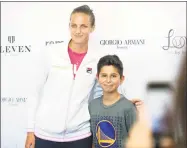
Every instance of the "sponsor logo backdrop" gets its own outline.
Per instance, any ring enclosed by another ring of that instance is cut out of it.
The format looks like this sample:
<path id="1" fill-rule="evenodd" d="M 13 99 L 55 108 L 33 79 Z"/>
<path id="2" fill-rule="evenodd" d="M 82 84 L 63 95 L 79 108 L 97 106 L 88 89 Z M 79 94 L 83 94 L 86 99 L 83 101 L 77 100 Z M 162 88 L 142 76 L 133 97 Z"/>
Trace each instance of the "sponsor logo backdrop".
<path id="1" fill-rule="evenodd" d="M 95 42 L 95 48 L 98 48 L 107 54 L 112 53 L 118 54 L 124 63 L 124 68 L 126 79 L 124 83 L 125 91 L 128 98 L 137 97 L 142 99 L 146 99 L 146 84 L 151 81 L 168 81 L 175 84 L 175 79 L 178 71 L 181 58 L 186 52 L 186 7 L 185 2 L 178 3 L 176 2 L 116 2 L 68 2 L 3 2 L 1 6 L 1 75 L 1 135 L 2 141 L 1 148 L 23 148 L 26 136 L 26 126 L 27 120 L 26 107 L 29 97 L 36 81 L 36 72 L 33 65 L 38 62 L 34 57 L 47 46 L 51 46 L 54 44 L 63 44 L 63 41 L 66 40 L 69 33 L 68 26 L 71 12 L 74 8 L 83 4 L 87 4 L 93 9 L 96 19 L 96 29 L 89 39 Z"/>

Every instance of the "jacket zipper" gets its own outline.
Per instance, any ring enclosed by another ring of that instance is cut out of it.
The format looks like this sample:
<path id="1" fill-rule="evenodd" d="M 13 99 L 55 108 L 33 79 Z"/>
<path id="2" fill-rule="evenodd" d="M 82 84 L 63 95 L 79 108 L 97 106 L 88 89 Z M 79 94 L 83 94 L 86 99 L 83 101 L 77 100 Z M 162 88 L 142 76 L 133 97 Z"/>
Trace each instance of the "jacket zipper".
<path id="1" fill-rule="evenodd" d="M 72 89 L 76 80 L 76 79 L 74 76 L 74 69 L 72 69 L 73 76 L 73 80 L 72 84 L 70 88 L 70 92 L 69 97 L 67 111 L 65 121 L 64 130 L 63 135 L 63 139 L 65 137 L 67 125 L 68 114 L 71 98 L 72 100 L 72 90 L 74 89 Z M 79 72 L 82 67 L 83 66 L 93 61 L 87 61 L 87 63 L 85 63 L 85 59 L 87 55 L 83 58 L 83 59 L 80 65 L 78 70 L 76 72 L 76 78 L 77 76 Z"/>

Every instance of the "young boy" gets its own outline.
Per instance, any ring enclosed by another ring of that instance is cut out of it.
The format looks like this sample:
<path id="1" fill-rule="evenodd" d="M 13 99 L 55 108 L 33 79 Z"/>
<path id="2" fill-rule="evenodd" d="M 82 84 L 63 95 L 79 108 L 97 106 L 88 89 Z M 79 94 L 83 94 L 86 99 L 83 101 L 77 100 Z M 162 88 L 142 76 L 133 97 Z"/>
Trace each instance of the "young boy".
<path id="1" fill-rule="evenodd" d="M 97 68 L 97 79 L 103 90 L 103 96 L 97 99 L 92 100 L 89 105 L 89 110 L 91 118 L 91 128 L 93 135 L 93 147 L 96 148 L 124 148 L 124 143 L 128 135 L 130 129 L 136 118 L 136 109 L 134 105 L 122 95 L 118 92 L 118 88 L 120 84 L 124 81 L 123 71 L 123 67 L 122 63 L 119 58 L 115 55 L 108 55 L 101 58 L 98 63 Z"/>

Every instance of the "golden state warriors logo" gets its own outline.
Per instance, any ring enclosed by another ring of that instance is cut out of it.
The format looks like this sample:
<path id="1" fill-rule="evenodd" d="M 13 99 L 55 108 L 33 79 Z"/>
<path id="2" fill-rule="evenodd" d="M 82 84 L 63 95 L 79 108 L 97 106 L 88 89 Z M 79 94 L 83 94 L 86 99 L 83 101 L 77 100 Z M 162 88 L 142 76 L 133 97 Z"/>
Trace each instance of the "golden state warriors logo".
<path id="1" fill-rule="evenodd" d="M 113 145 L 115 143 L 116 139 L 116 132 L 114 127 L 111 122 L 110 122 L 106 120 L 103 120 L 99 122 L 96 127 L 96 135 L 98 142 L 98 144 L 102 147 L 109 147 Z"/>

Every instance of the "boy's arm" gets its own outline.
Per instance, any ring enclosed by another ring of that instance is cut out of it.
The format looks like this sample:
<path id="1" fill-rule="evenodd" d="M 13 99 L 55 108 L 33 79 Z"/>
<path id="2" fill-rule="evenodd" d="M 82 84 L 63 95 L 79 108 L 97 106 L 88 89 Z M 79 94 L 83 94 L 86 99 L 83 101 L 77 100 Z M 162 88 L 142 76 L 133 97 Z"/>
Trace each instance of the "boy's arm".
<path id="1" fill-rule="evenodd" d="M 126 115 L 126 122 L 127 132 L 131 131 L 130 130 L 130 129 L 135 122 L 137 117 L 137 112 L 135 106 L 132 106 L 129 110 Z"/>

